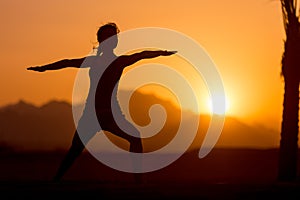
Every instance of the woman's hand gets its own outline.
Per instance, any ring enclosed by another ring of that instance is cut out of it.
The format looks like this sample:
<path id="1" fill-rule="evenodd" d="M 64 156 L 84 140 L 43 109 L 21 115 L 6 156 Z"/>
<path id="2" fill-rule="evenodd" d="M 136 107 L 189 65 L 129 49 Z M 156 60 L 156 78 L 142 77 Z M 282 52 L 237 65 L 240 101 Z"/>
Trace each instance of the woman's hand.
<path id="1" fill-rule="evenodd" d="M 38 72 L 42 72 L 46 71 L 44 67 L 42 66 L 39 66 L 35 67 L 30 67 L 26 69 L 28 70 L 37 71 Z"/>
<path id="2" fill-rule="evenodd" d="M 162 55 L 161 53 L 162 56 L 167 56 L 172 55 L 178 52 L 176 51 L 169 51 L 165 50 L 167 51 L 162 51 Z"/>

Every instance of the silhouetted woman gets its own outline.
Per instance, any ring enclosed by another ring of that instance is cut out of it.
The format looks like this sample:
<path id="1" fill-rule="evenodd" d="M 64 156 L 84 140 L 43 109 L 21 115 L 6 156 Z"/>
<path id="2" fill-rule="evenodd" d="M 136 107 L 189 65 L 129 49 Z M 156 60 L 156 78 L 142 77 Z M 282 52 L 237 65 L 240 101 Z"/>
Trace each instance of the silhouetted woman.
<path id="1" fill-rule="evenodd" d="M 125 118 L 118 104 L 116 90 L 114 90 L 115 86 L 118 86 L 118 82 L 122 74 L 124 68 L 142 59 L 153 58 L 160 56 L 168 56 L 173 54 L 176 52 L 166 51 L 144 51 L 130 55 L 115 56 L 114 51 L 118 43 L 118 39 L 117 34 L 120 32 L 115 23 L 109 23 L 100 27 L 97 33 L 97 39 L 99 43 L 98 51 L 96 56 L 90 56 L 77 59 L 66 59 L 42 66 L 32 67 L 27 69 L 42 72 L 49 70 L 56 70 L 68 67 L 89 67 L 90 85 L 89 92 L 83 114 L 80 119 L 72 141 L 72 144 L 67 154 L 63 160 L 53 180 L 59 180 L 69 168 L 77 157 L 80 155 L 88 141 L 98 132 L 102 130 L 108 131 L 126 140 L 130 143 L 130 152 L 142 153 L 143 149 L 139 131 L 129 122 Z M 125 126 L 130 133 L 129 135 L 118 126 L 113 116 L 112 105 L 114 108 L 114 115 L 121 119 L 122 127 Z M 79 137 L 78 131 L 79 133 L 85 132 L 83 136 Z M 97 122 L 92 121 L 92 119 L 97 119 Z M 97 124 L 102 127 L 96 126 L 94 125 Z M 104 41 L 109 38 L 109 40 Z"/>

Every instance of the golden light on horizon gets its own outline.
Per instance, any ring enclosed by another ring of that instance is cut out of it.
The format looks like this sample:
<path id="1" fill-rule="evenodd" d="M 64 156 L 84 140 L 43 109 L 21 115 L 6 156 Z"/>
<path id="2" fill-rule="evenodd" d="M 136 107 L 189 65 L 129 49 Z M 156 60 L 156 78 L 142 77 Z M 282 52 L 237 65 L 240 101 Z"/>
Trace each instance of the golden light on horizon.
<path id="1" fill-rule="evenodd" d="M 214 109 L 213 106 L 213 105 L 211 97 L 210 96 L 207 100 L 207 105 L 208 109 L 211 114 L 221 115 L 225 115 L 229 114 L 230 110 L 230 101 L 227 95 L 225 95 L 225 110 L 223 107 L 219 106 L 218 105 L 220 105 L 224 104 L 224 102 L 222 102 L 222 99 L 224 98 L 219 98 L 218 95 L 216 99 L 217 103 L 218 104 Z"/>

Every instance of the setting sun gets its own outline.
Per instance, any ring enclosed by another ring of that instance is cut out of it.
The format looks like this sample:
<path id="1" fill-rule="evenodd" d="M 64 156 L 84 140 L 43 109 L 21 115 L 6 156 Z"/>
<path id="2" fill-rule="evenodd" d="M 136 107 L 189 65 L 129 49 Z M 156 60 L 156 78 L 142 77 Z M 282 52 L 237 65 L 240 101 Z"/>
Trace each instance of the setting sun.
<path id="1" fill-rule="evenodd" d="M 207 106 L 210 113 L 220 115 L 224 115 L 228 114 L 228 113 L 230 106 L 230 102 L 228 97 L 226 95 L 225 99 L 225 109 L 220 105 L 224 104 L 222 101 L 222 98 L 218 98 L 216 99 L 217 103 L 217 105 L 214 109 L 213 107 L 212 100 L 210 96 L 207 100 Z"/>

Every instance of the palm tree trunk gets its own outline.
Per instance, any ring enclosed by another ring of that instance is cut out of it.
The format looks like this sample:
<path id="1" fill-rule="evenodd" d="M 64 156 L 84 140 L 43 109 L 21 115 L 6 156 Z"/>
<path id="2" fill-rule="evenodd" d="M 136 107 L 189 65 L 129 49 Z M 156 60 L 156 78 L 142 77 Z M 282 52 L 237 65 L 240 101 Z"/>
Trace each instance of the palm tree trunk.
<path id="1" fill-rule="evenodd" d="M 278 180 L 283 181 L 291 181 L 296 179 L 297 175 L 297 168 L 298 138 L 298 121 L 299 99 L 299 82 L 296 80 L 291 80 L 285 79 L 285 85 L 284 89 L 285 89 L 284 97 L 283 110 L 282 121 L 281 136 L 279 156 L 279 163 Z"/>
<path id="2" fill-rule="evenodd" d="M 300 61 L 299 57 L 300 47 L 300 26 L 298 12 L 299 6 L 297 0 L 281 0 L 283 19 L 286 35 L 285 48 L 282 60 L 282 74 L 284 78 L 285 85 L 284 86 L 284 95 L 283 110 L 281 132 L 281 137 L 279 155 L 279 160 L 278 181 L 294 181 L 297 177 L 297 163 L 298 143 L 299 99 L 299 89 Z"/>

